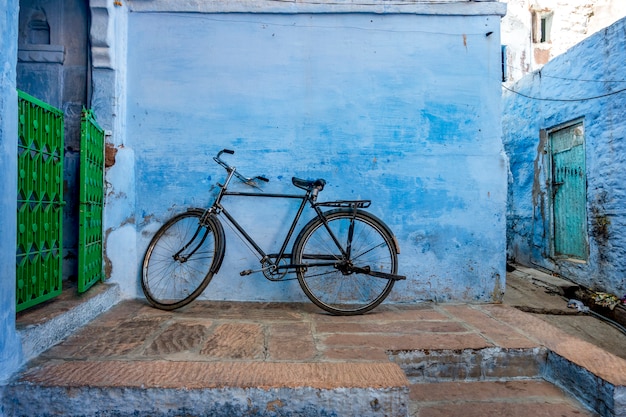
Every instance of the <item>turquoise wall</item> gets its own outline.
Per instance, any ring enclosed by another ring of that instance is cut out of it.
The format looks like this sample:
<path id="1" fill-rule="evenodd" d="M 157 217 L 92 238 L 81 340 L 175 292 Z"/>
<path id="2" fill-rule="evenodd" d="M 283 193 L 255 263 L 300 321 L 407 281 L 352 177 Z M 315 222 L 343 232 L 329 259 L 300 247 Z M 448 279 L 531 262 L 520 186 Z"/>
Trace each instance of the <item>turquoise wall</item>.
<path id="1" fill-rule="evenodd" d="M 136 12 L 128 14 L 128 50 L 126 72 L 126 140 L 123 147 L 134 151 L 137 252 L 141 257 L 151 236 L 168 217 L 188 206 L 205 206 L 211 203 L 215 184 L 225 172 L 211 160 L 222 147 L 237 151 L 230 159 L 246 176 L 266 175 L 271 181 L 262 187 L 268 192 L 293 192 L 290 177 L 324 178 L 329 182 L 320 199 L 372 199 L 371 211 L 389 224 L 400 242 L 400 272 L 409 278 L 397 284 L 389 300 L 399 302 L 434 300 L 490 301 L 500 298 L 505 278 L 505 215 L 507 162 L 502 150 L 500 120 L 500 15 L 483 15 L 338 13 L 286 14 Z M 269 283 L 259 274 L 241 278 L 237 272 L 259 266 L 251 252 L 228 231 L 229 239 L 223 267 L 205 292 L 204 298 L 221 299 L 294 301 L 305 299 L 296 282 Z M 265 245 L 279 244 L 294 205 L 262 201 L 224 203 L 244 219 L 242 223 Z M 137 260 L 137 283 L 141 267 Z"/>
<path id="2" fill-rule="evenodd" d="M 611 292 L 621 297 L 626 293 L 624 274 L 626 267 L 626 189 L 624 183 L 624 164 L 626 125 L 624 110 L 626 103 L 625 78 L 626 46 L 623 35 L 626 31 L 626 20 L 622 20 L 598 32 L 514 85 L 503 95 L 503 139 L 506 151 L 510 158 L 511 173 L 508 204 L 508 257 L 517 262 L 531 266 L 539 266 L 558 273 L 593 290 Z M 551 201 L 549 142 L 541 137 L 540 131 L 553 129 L 573 121 L 582 121 L 584 131 L 587 181 L 586 214 L 589 255 L 585 262 L 556 258 L 552 252 L 553 230 Z"/>

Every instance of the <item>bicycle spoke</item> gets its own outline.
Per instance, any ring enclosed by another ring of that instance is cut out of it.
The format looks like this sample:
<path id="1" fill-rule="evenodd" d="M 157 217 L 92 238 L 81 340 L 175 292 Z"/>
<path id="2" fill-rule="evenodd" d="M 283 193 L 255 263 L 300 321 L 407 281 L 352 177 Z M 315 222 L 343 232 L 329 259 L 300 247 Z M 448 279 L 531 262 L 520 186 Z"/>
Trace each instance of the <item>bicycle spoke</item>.
<path id="1" fill-rule="evenodd" d="M 380 303 L 389 293 L 393 285 L 393 280 L 382 279 L 368 275 L 358 268 L 368 267 L 372 270 L 387 273 L 395 273 L 397 261 L 393 239 L 375 217 L 360 211 L 356 215 L 351 211 L 338 210 L 329 212 L 327 216 L 328 230 L 321 221 L 313 221 L 306 225 L 301 237 L 294 247 L 294 262 L 308 265 L 298 271 L 298 279 L 304 291 L 315 304 L 334 314 L 359 314 L 370 310 Z M 351 247 L 351 259 L 336 256 L 337 246 L 330 233 L 340 242 L 344 242 Z M 315 262 L 316 255 L 318 259 L 337 259 L 335 266 L 327 266 Z M 354 220 L 352 241 L 348 242 L 350 223 Z"/>
<path id="2" fill-rule="evenodd" d="M 215 225 L 211 223 L 200 225 L 201 211 L 191 211 L 174 217 L 159 230 L 151 242 L 146 253 L 143 266 L 142 287 L 147 299 L 158 308 L 167 309 L 173 309 L 185 305 L 199 295 L 210 280 L 212 275 L 210 269 L 216 255 L 217 242 L 218 236 L 213 229 Z"/>

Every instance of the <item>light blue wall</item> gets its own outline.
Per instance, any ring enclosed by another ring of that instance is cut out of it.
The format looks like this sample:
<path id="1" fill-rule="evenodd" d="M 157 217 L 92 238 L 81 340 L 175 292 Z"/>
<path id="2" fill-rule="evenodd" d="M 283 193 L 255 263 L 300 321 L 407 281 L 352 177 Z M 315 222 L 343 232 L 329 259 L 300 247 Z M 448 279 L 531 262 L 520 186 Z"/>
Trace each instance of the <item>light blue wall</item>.
<path id="1" fill-rule="evenodd" d="M 14 372 L 21 362 L 21 349 L 15 329 L 15 297 L 16 269 L 15 265 L 16 243 L 16 226 L 17 164 L 17 123 L 18 115 L 16 81 L 18 6 L 18 0 L 0 0 L 0 9 L 6 11 L 0 15 L 0 64 L 2 68 L 0 74 L 0 172 L 0 229 L 0 386 Z M 0 409 L 0 416 L 4 411 Z"/>
<path id="2" fill-rule="evenodd" d="M 518 262 L 528 265 L 537 265 L 560 273 L 576 282 L 596 290 L 612 292 L 620 296 L 626 293 L 624 274 L 626 270 L 626 214 L 625 149 L 626 119 L 623 114 L 626 103 L 626 46 L 624 39 L 626 20 L 622 20 L 597 33 L 550 62 L 540 71 L 530 75 L 510 88 L 521 94 L 505 92 L 503 102 L 503 127 L 505 148 L 510 158 L 511 172 L 508 207 L 508 256 Z M 587 221 L 589 248 L 589 261 L 583 263 L 552 259 L 550 252 L 551 222 L 547 178 L 549 159 L 547 144 L 540 137 L 540 130 L 552 128 L 580 118 L 584 126 L 586 147 L 587 187 Z"/>
<path id="3" fill-rule="evenodd" d="M 507 162 L 502 150 L 500 120 L 500 15 L 444 15 L 348 13 L 283 14 L 211 13 L 158 13 L 138 12 L 129 14 L 128 31 L 126 146 L 135 152 L 137 250 L 141 257 L 153 233 L 168 217 L 188 206 L 205 206 L 212 201 L 212 187 L 225 173 L 211 159 L 223 147 L 237 150 L 230 159 L 246 176 L 262 174 L 271 179 L 265 191 L 294 192 L 290 177 L 325 178 L 329 184 L 320 197 L 325 200 L 372 198 L 371 211 L 390 225 L 401 246 L 400 270 L 409 280 L 398 283 L 389 299 L 400 303 L 427 300 L 491 301 L 500 297 L 505 278 L 505 218 Z M 223 267 L 205 292 L 206 298 L 246 300 L 305 300 L 296 282 L 269 283 L 259 274 L 241 278 L 238 271 L 259 266 L 255 258 L 229 231 L 229 239 Z M 277 242 L 294 207 L 243 201 L 235 208 L 255 237 L 268 244 Z M 465 10 L 484 5 L 471 3 Z"/>

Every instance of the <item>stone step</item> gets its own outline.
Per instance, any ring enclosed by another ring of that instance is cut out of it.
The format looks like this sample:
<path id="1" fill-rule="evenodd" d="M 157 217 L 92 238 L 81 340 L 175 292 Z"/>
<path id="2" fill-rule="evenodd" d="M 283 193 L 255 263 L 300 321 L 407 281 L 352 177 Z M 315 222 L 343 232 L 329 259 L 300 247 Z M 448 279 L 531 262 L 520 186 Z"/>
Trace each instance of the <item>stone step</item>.
<path id="1" fill-rule="evenodd" d="M 585 408 L 581 404 L 559 388 L 545 381 L 537 379 L 527 379 L 525 380 L 420 383 L 413 383 L 410 388 L 410 397 L 409 416 L 416 417 L 461 416 L 466 417 L 526 417 L 530 416 L 553 417 L 586 417 L 597 416 L 593 412 Z"/>
<path id="2" fill-rule="evenodd" d="M 548 354 L 545 349 L 488 349 L 479 349 L 388 352 L 391 362 L 327 362 L 305 363 L 282 362 L 146 361 L 105 360 L 47 362 L 29 369 L 16 381 L 5 388 L 5 411 L 7 416 L 96 416 L 107 410 L 105 415 L 124 416 L 237 416 L 242 415 L 265 416 L 290 415 L 320 417 L 330 415 L 353 416 L 484 416 L 573 416 L 595 416 L 575 399 L 556 386 L 542 379 L 547 369 Z"/>
<path id="3" fill-rule="evenodd" d="M 96 285 L 86 293 L 77 295 L 76 283 L 63 282 L 64 290 L 58 298 L 53 300 L 54 307 L 50 309 L 50 303 L 34 307 L 26 311 L 18 313 L 16 317 L 16 329 L 22 342 L 22 353 L 25 361 L 31 360 L 77 331 L 120 302 L 121 294 L 118 284 L 104 284 Z"/>
<path id="4" fill-rule="evenodd" d="M 547 350 L 539 347 L 525 349 L 503 348 L 492 347 L 480 349 L 398 351 L 389 352 L 389 358 L 400 366 L 411 381 L 428 382 L 453 381 L 474 381 L 525 378 L 540 378 L 544 370 L 547 356 Z"/>
<path id="5" fill-rule="evenodd" d="M 73 362 L 50 363 L 28 370 L 19 380 L 5 388 L 5 412 L 11 416 L 99 416 L 240 416 L 244 415 L 263 416 L 289 415 L 306 416 L 407 416 L 408 410 L 409 382 L 400 368 L 391 362 L 321 363 L 218 362 L 128 361 L 77 361 Z"/>

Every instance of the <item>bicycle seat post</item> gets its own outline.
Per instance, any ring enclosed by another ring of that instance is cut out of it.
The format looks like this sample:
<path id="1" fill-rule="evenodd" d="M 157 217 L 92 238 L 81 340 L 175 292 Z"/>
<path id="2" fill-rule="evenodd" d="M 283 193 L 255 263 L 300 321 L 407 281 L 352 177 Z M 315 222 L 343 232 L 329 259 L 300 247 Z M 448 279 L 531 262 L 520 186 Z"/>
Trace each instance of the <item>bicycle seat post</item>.
<path id="1" fill-rule="evenodd" d="M 313 187 L 313 188 L 311 191 L 310 198 L 313 203 L 315 203 L 317 199 L 319 193 L 319 189 L 317 187 Z"/>

